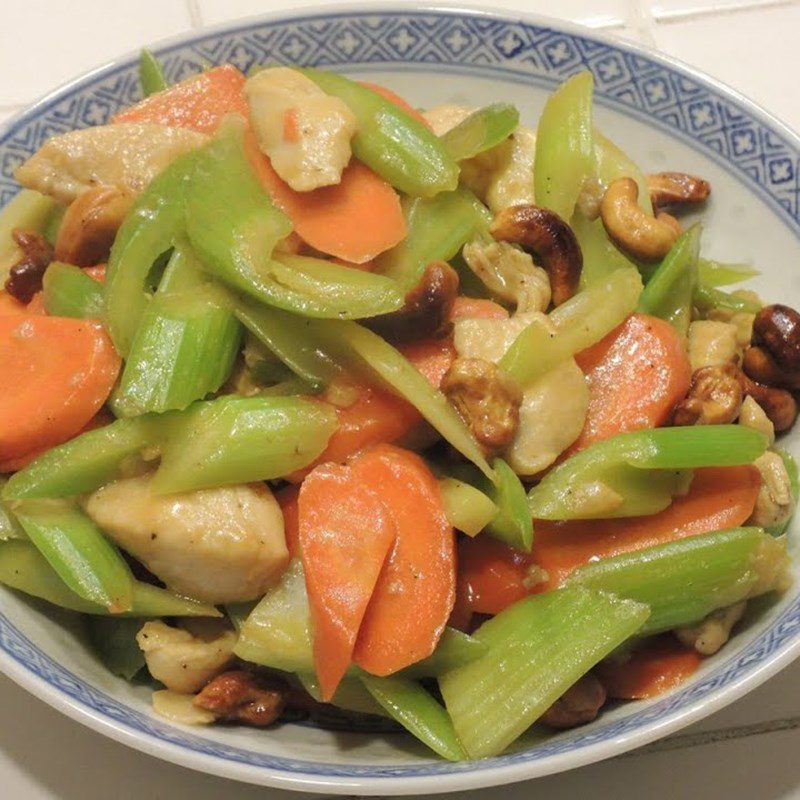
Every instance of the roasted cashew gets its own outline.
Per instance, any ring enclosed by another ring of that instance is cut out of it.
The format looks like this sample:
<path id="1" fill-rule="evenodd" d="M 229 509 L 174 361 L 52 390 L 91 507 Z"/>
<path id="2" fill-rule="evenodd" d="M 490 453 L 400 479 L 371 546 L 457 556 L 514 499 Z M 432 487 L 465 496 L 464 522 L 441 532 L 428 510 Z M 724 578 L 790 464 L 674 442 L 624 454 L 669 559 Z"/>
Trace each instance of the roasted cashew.
<path id="1" fill-rule="evenodd" d="M 632 256 L 643 261 L 657 261 L 667 254 L 681 233 L 680 223 L 673 217 L 663 212 L 658 213 L 656 217 L 649 217 L 637 204 L 639 190 L 636 181 L 630 178 L 619 178 L 609 185 L 603 197 L 600 208 L 600 214 L 606 231 L 616 244 Z"/>
<path id="2" fill-rule="evenodd" d="M 800 374 L 800 314 L 793 308 L 779 304 L 772 304 L 762 308 L 756 316 L 753 325 L 753 343 L 764 347 L 772 359 L 780 369 L 787 373 Z"/>
<path id="3" fill-rule="evenodd" d="M 673 416 L 673 424 L 677 426 L 717 424 L 730 424 L 739 416 L 743 394 L 739 368 L 733 363 L 720 365 L 703 367 L 693 373 L 688 394 L 676 407 Z"/>
<path id="4" fill-rule="evenodd" d="M 711 193 L 711 185 L 705 180 L 686 173 L 674 172 L 661 172 L 645 176 L 651 201 L 655 210 L 666 206 L 698 204 L 705 201 Z"/>
<path id="5" fill-rule="evenodd" d="M 594 720 L 605 703 L 607 698 L 606 690 L 598 679 L 591 673 L 587 673 L 568 689 L 542 716 L 539 721 L 552 728 L 561 729 L 567 729 L 586 724 Z"/>
<path id="6" fill-rule="evenodd" d="M 106 261 L 118 229 L 132 204 L 133 198 L 127 193 L 113 186 L 99 186 L 82 192 L 70 205 L 64 215 L 55 246 L 55 259 L 83 267 L 92 266 Z"/>
<path id="7" fill-rule="evenodd" d="M 27 304 L 42 287 L 43 275 L 53 256 L 53 250 L 40 234 L 15 228 L 12 232 L 12 239 L 22 252 L 22 256 L 11 268 L 4 285 L 5 291 L 21 303 Z"/>
<path id="8" fill-rule="evenodd" d="M 288 686 L 278 679 L 266 677 L 242 670 L 230 670 L 211 679 L 193 700 L 194 707 L 212 712 L 217 720 L 228 722 L 236 722 L 257 727 L 265 727 L 273 723 L 279 718 L 285 707 L 288 694 Z"/>
<path id="9" fill-rule="evenodd" d="M 461 415 L 476 439 L 488 454 L 500 451 L 511 443 L 517 431 L 522 394 L 518 386 L 493 363 L 476 358 L 456 358 L 442 381 L 441 389 Z"/>
<path id="10" fill-rule="evenodd" d="M 520 245 L 527 252 L 534 256 L 549 275 L 554 305 L 559 305 L 574 295 L 578 288 L 583 262 L 580 246 L 570 226 L 554 212 L 532 204 L 520 204 L 501 210 L 495 218 L 490 230 L 495 239 Z"/>
<path id="11" fill-rule="evenodd" d="M 444 332 L 449 323 L 450 313 L 459 289 L 459 276 L 445 261 L 434 261 L 427 266 L 418 284 L 406 293 L 404 307 L 394 312 L 366 320 L 364 324 L 391 341 L 398 342 L 407 342 L 433 336 Z"/>

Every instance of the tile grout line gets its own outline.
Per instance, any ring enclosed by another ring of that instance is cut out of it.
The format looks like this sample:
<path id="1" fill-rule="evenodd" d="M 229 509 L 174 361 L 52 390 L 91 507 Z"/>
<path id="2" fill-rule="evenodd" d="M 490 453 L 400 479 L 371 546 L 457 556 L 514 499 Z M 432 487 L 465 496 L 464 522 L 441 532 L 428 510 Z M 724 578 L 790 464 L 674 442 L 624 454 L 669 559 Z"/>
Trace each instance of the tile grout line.
<path id="1" fill-rule="evenodd" d="M 681 734 L 668 737 L 662 740 L 624 754 L 622 758 L 644 755 L 654 754 L 733 741 L 750 737 L 782 732 L 786 732 L 800 729 L 800 716 L 787 718 L 695 733 Z"/>
<path id="2" fill-rule="evenodd" d="M 706 18 L 731 16 L 743 13 L 761 10 L 768 10 L 788 7 L 799 4 L 800 0 L 741 0 L 743 1 L 730 5 L 667 11 L 653 11 L 652 15 L 656 24 L 669 24 Z"/>
<path id="3" fill-rule="evenodd" d="M 200 29 L 204 27 L 201 10 L 200 11 L 199 0 L 186 0 L 191 26 L 194 29 Z"/>

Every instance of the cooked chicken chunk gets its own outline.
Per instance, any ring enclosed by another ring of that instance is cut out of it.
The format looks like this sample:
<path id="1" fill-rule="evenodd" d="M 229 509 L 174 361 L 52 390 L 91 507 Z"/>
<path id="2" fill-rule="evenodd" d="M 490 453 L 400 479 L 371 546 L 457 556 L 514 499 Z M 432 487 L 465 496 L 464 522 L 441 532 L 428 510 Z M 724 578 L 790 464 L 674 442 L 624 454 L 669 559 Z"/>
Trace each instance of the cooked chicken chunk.
<path id="1" fill-rule="evenodd" d="M 17 170 L 15 176 L 22 185 L 53 197 L 60 202 L 68 204 L 88 189 L 99 186 L 112 186 L 131 195 L 139 195 L 156 175 L 178 157 L 206 143 L 209 139 L 204 135 L 190 130 L 153 124 L 129 123 L 118 123 L 73 131 L 51 138 Z"/>
<path id="2" fill-rule="evenodd" d="M 495 363 L 499 361 L 521 332 L 531 324 L 537 322 L 549 329 L 551 325 L 546 315 L 539 312 L 518 313 L 506 319 L 489 319 L 473 317 L 464 317 L 456 319 L 453 324 L 454 344 L 459 357 L 478 358 Z"/>
<path id="3" fill-rule="evenodd" d="M 715 366 L 738 361 L 741 354 L 741 350 L 738 344 L 738 331 L 736 326 L 731 323 L 712 320 L 701 320 L 690 323 L 688 337 L 688 351 L 692 370 L 695 371 L 703 367 Z"/>
<path id="4" fill-rule="evenodd" d="M 208 621 L 209 625 L 194 628 L 193 632 L 180 628 L 172 627 L 159 620 L 145 622 L 135 638 L 144 655 L 150 674 L 172 691 L 187 694 L 196 692 L 228 665 L 233 658 L 233 649 L 237 640 L 237 634 L 218 620 Z"/>
<path id="5" fill-rule="evenodd" d="M 275 171 L 296 191 L 309 191 L 320 187 L 339 183 L 343 169 L 347 166 L 351 156 L 350 142 L 357 129 L 357 120 L 346 104 L 339 98 L 326 94 L 312 81 L 296 70 L 286 67 L 275 67 L 260 71 L 248 80 L 245 86 L 250 112 L 250 120 L 257 137 L 260 149 L 268 156 Z"/>
<path id="6" fill-rule="evenodd" d="M 524 390 L 516 437 L 506 452 L 505 458 L 516 473 L 523 476 L 533 476 L 553 463 L 561 452 L 576 440 L 583 428 L 588 407 L 589 391 L 585 376 L 573 359 L 568 359 L 544 375 Z"/>
<path id="7" fill-rule="evenodd" d="M 519 126 L 513 134 L 495 147 L 461 163 L 461 179 L 495 214 L 511 205 L 534 202 L 533 181 L 533 168 L 535 153 L 535 132 L 525 126 Z M 440 136 L 461 122 L 477 109 L 453 104 L 444 104 L 425 111 L 423 115 L 436 134 Z"/>
<path id="8" fill-rule="evenodd" d="M 282 512 L 269 489 L 264 484 L 252 484 L 201 490 L 173 495 L 158 495 L 153 492 L 152 473 L 117 481 L 94 492 L 86 502 L 87 513 L 114 541 L 141 561 L 172 590 L 209 603 L 224 603 L 251 600 L 259 597 L 284 569 L 289 559 L 285 542 Z"/>

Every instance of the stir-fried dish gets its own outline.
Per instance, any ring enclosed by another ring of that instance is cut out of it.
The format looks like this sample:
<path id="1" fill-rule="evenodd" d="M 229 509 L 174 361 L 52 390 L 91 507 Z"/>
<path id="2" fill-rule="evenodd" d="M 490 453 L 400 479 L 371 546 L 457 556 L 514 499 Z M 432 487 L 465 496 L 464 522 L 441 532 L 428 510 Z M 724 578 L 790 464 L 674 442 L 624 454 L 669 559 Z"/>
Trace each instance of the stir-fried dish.
<path id="1" fill-rule="evenodd" d="M 142 100 L 101 126 L 54 135 L 16 171 L 23 189 L 0 214 L 0 369 L 5 383 L 0 405 L 0 583 L 81 615 L 90 644 L 110 671 L 152 692 L 154 712 L 181 723 L 268 726 L 304 715 L 358 728 L 362 714 L 394 720 L 446 760 L 498 755 L 528 729 L 563 729 L 591 722 L 609 701 L 648 698 L 679 684 L 726 643 L 753 599 L 788 585 L 787 527 L 798 499 L 797 468 L 775 439 L 794 424 L 800 377 L 800 314 L 747 291 L 722 289 L 757 274 L 750 266 L 717 262 L 702 251 L 699 215 L 712 189 L 704 179 L 675 171 L 646 175 L 592 123 L 592 76 L 577 73 L 551 95 L 534 130 L 521 124 L 514 105 L 414 107 L 388 89 L 309 67 L 269 67 L 245 74 L 223 65 L 168 87 L 155 58 L 142 54 Z"/>

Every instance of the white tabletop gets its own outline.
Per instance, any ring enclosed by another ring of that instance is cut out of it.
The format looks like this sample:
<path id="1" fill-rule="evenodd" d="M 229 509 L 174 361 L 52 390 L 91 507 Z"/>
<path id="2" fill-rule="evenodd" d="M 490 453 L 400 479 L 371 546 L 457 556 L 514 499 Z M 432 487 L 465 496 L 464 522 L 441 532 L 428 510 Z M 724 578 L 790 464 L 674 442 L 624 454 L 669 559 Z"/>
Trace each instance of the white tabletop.
<path id="1" fill-rule="evenodd" d="M 592 797 L 620 800 L 662 800 L 687 797 L 716 800 L 800 798 L 800 662 L 741 701 L 684 732 L 638 752 L 594 766 L 502 790 L 505 799 Z M 521 0 L 484 1 L 484 5 L 545 13 L 605 29 L 661 49 L 724 80 L 770 109 L 795 129 L 800 129 L 797 83 L 800 70 L 800 0 Z M 66 79 L 143 44 L 189 29 L 267 11 L 321 4 L 318 0 L 82 0 L 76 3 L 59 0 L 4 1 L 0 9 L 0 121 Z M 0 797 L 16 800 L 145 800 L 295 798 L 302 796 L 235 784 L 158 761 L 103 738 L 53 711 L 6 679 L 0 677 Z M 470 800 L 495 800 L 500 790 L 486 790 L 469 794 Z"/>

